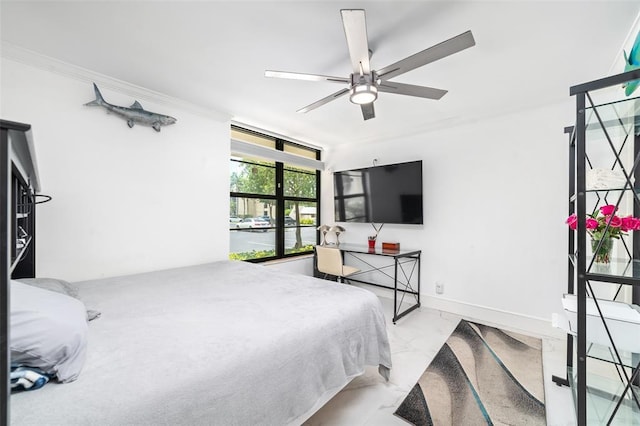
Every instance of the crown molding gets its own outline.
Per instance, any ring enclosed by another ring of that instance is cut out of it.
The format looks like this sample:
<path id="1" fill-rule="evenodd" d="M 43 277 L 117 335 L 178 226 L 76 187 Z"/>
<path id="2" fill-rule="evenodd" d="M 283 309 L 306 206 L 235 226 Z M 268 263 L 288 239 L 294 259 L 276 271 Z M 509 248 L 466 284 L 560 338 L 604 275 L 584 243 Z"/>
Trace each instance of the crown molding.
<path id="1" fill-rule="evenodd" d="M 2 41 L 0 57 L 47 71 L 62 75 L 69 78 L 88 83 L 94 82 L 100 86 L 129 95 L 135 98 L 186 110 L 192 113 L 220 122 L 230 121 L 232 116 L 227 113 L 205 107 L 133 84 L 50 57 L 18 46 L 6 41 Z"/>

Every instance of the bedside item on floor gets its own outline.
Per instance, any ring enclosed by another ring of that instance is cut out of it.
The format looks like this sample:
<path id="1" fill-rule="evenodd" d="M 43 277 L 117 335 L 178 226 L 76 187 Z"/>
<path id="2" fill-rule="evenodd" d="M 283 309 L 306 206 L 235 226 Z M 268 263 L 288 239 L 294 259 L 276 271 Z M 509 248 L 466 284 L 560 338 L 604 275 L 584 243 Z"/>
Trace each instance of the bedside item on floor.
<path id="1" fill-rule="evenodd" d="M 394 414 L 414 425 L 430 424 L 508 424 L 518 418 L 518 424 L 545 425 L 546 421 L 542 359 L 542 343 L 540 339 L 462 320 Z"/>
<path id="2" fill-rule="evenodd" d="M 327 225 L 322 225 L 317 227 L 317 230 L 321 232 L 322 234 L 322 240 L 321 245 L 327 245 L 326 236 L 326 235 L 330 230 L 332 228 Z"/>
<path id="3" fill-rule="evenodd" d="M 318 271 L 325 274 L 325 279 L 327 275 L 337 276 L 339 281 L 340 282 L 344 282 L 344 278 L 357 272 L 359 272 L 359 269 L 350 266 L 344 265 L 341 251 L 337 248 L 333 248 L 316 246 L 317 266 Z"/>
<path id="4" fill-rule="evenodd" d="M 33 367 L 22 366 L 11 364 L 11 371 L 10 375 L 11 381 L 11 392 L 15 393 L 23 391 L 30 391 L 42 388 L 54 376 L 45 372 L 41 369 Z"/>
<path id="5" fill-rule="evenodd" d="M 346 232 L 346 230 L 344 227 L 337 225 L 335 225 L 331 227 L 329 231 L 332 232 L 334 232 L 336 235 L 336 245 L 338 245 L 340 244 L 339 237 L 340 234 Z"/>
<path id="6" fill-rule="evenodd" d="M 383 242 L 382 245 L 382 249 L 385 251 L 399 251 L 400 249 L 400 243 L 396 242 Z"/>

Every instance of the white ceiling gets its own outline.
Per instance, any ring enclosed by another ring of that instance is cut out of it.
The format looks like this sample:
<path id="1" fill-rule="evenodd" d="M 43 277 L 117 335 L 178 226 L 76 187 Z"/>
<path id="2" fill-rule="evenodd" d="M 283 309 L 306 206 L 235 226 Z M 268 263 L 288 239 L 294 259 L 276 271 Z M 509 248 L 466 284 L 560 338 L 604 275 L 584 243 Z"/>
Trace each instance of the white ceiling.
<path id="1" fill-rule="evenodd" d="M 320 145 L 368 142 L 409 135 L 569 99 L 569 86 L 608 76 L 640 11 L 640 2 L 634 1 L 349 1 L 157 1 L 1 2 L 1 40 L 124 81 L 230 115 L 233 120 Z M 375 104 L 376 118 L 364 122 L 359 107 L 350 103 L 347 95 L 304 115 L 295 111 L 342 88 L 336 83 L 272 79 L 264 78 L 264 70 L 269 69 L 348 77 L 350 62 L 339 10 L 343 8 L 365 8 L 372 66 L 376 70 L 470 29 L 477 45 L 393 79 L 400 82 L 446 89 L 450 92 L 438 101 L 381 93 Z"/>

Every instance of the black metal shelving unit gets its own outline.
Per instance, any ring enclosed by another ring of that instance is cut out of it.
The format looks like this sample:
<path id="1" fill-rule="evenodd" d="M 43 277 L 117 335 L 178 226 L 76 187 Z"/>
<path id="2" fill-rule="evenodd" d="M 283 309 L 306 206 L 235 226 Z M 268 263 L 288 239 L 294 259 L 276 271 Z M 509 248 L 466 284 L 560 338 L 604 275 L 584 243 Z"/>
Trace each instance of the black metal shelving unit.
<path id="1" fill-rule="evenodd" d="M 0 197 L 2 208 L 0 208 L 0 278 L 0 424 L 9 424 L 10 418 L 9 406 L 10 390 L 10 355 L 9 348 L 10 326 L 10 278 L 35 277 L 35 216 L 36 192 L 40 189 L 30 125 L 10 121 L 0 120 Z"/>
<path id="2" fill-rule="evenodd" d="M 622 307 L 633 309 L 640 304 L 640 230 L 630 232 L 628 236 L 617 240 L 614 255 L 609 264 L 597 264 L 590 253 L 589 236 L 586 226 L 586 215 L 596 213 L 599 207 L 609 204 L 615 205 L 620 215 L 640 216 L 640 97 L 625 97 L 622 85 L 640 78 L 640 69 L 571 87 L 570 94 L 576 98 L 576 126 L 564 128 L 569 137 L 569 215 L 575 213 L 578 219 L 576 231 L 569 230 L 567 293 L 574 296 L 577 304 L 575 319 L 567 338 L 567 377 L 552 377 L 557 384 L 571 386 L 575 400 L 577 424 L 640 424 L 640 354 L 635 353 L 634 335 L 621 335 L 619 319 L 613 317 L 608 309 Z M 587 174 L 599 168 L 622 178 L 621 185 L 587 187 Z M 635 337 L 640 347 L 640 322 Z M 624 327 L 633 326 L 634 322 L 627 322 Z"/>

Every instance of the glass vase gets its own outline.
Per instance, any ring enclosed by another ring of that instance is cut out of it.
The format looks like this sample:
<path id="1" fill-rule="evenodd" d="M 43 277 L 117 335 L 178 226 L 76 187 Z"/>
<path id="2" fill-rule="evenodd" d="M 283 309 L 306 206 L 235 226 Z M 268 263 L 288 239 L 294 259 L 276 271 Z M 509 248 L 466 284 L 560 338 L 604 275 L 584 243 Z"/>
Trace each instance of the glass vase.
<path id="1" fill-rule="evenodd" d="M 610 263 L 610 258 L 611 252 L 613 245 L 613 238 L 603 238 L 601 245 L 600 242 L 602 240 L 594 239 L 591 240 L 591 244 L 592 252 L 594 257 L 595 263 L 608 264 Z M 599 244 L 601 246 L 598 248 Z"/>

